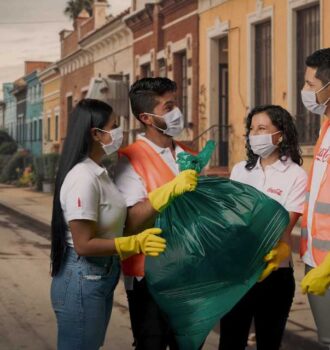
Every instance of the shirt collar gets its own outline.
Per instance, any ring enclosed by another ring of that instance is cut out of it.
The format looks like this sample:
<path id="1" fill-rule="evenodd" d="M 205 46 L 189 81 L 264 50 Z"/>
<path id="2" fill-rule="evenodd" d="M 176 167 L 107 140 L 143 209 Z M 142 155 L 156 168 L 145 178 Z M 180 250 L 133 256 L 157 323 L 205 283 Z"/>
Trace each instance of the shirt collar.
<path id="1" fill-rule="evenodd" d="M 283 172 L 289 167 L 292 162 L 291 158 L 289 157 L 285 160 L 278 160 L 272 164 L 267 167 L 269 167 L 273 168 L 281 172 Z M 259 157 L 255 166 L 254 169 L 262 169 L 261 163 L 260 161 L 260 157 Z"/>
<path id="2" fill-rule="evenodd" d="M 259 156 L 256 164 L 253 169 L 257 170 L 258 169 L 262 169 L 262 167 L 260 162 L 260 158 Z"/>
<path id="3" fill-rule="evenodd" d="M 158 154 L 162 154 L 169 148 L 164 148 L 160 147 L 145 137 L 145 133 L 140 133 L 142 134 L 137 135 L 137 139 L 140 140 L 142 140 L 149 144 Z M 181 147 L 177 145 L 175 141 L 173 140 L 175 147 L 175 151 L 176 155 L 181 152 L 185 152 L 184 151 Z"/>
<path id="4" fill-rule="evenodd" d="M 102 174 L 107 172 L 105 168 L 99 165 L 90 158 L 88 157 L 83 160 L 83 161 L 93 173 L 97 176 L 103 175 Z"/>

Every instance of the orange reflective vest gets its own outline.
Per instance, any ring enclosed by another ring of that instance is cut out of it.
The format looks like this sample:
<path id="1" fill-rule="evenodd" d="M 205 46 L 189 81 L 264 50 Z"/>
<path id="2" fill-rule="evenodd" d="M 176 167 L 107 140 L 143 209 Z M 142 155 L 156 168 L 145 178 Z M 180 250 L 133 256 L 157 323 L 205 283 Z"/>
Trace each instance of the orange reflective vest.
<path id="1" fill-rule="evenodd" d="M 121 150 L 120 151 L 120 155 L 126 156 L 137 174 L 143 179 L 146 189 L 148 193 L 170 181 L 176 176 L 160 156 L 149 144 L 142 140 L 137 140 L 136 142 Z M 145 259 L 143 254 L 139 254 L 122 261 L 122 269 L 125 276 L 144 276 L 144 265 Z M 175 142 L 185 151 L 194 154 L 196 154 L 186 146 L 178 142 Z"/>
<path id="2" fill-rule="evenodd" d="M 312 255 L 316 264 L 319 265 L 330 251 L 330 158 L 327 162 L 327 167 L 319 188 L 313 212 L 311 232 L 312 240 L 311 249 L 312 247 Z M 315 147 L 313 165 L 307 183 L 307 189 L 301 228 L 301 236 L 300 253 L 302 257 L 305 254 L 308 248 L 308 228 L 307 223 L 309 203 L 309 198 L 315 161 L 315 158 L 319 152 L 321 146 L 326 133 L 330 125 L 330 121 L 328 118 L 324 123 L 321 130 L 320 136 Z"/>

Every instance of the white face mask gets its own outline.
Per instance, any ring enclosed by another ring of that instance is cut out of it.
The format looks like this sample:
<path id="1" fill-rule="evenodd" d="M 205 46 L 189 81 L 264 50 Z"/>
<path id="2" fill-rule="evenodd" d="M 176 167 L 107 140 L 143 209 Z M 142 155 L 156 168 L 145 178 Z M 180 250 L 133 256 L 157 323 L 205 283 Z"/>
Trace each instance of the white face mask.
<path id="1" fill-rule="evenodd" d="M 301 91 L 301 95 L 302 101 L 305 107 L 311 112 L 315 114 L 321 115 L 325 115 L 324 114 L 327 108 L 327 104 L 330 100 L 330 96 L 324 103 L 320 104 L 319 103 L 318 104 L 316 95 L 324 89 L 330 84 L 330 80 L 327 84 L 317 91 L 316 92 L 312 91 L 307 91 L 303 90 Z"/>
<path id="2" fill-rule="evenodd" d="M 161 118 L 165 121 L 167 128 L 165 129 L 160 128 L 153 124 L 152 124 L 155 128 L 159 130 L 165 134 L 173 137 L 178 135 L 183 131 L 184 127 L 184 119 L 182 114 L 179 108 L 175 107 L 174 109 L 167 113 L 162 116 L 160 116 L 155 114 L 147 113 L 143 113 L 146 114 L 151 115 L 155 117 Z"/>
<path id="3" fill-rule="evenodd" d="M 279 131 L 272 134 L 256 135 L 249 135 L 249 142 L 252 150 L 254 154 L 258 155 L 262 158 L 266 158 L 274 152 L 274 151 L 278 146 L 273 144 L 272 139 L 272 135 L 274 135 L 281 132 L 282 131 Z"/>
<path id="4" fill-rule="evenodd" d="M 104 151 L 107 155 L 110 155 L 117 151 L 119 151 L 118 150 L 122 144 L 123 138 L 123 131 L 121 127 L 118 127 L 118 128 L 108 131 L 101 129 L 97 129 L 103 132 L 110 134 L 112 140 L 109 144 L 105 144 L 101 143 L 102 147 Z"/>

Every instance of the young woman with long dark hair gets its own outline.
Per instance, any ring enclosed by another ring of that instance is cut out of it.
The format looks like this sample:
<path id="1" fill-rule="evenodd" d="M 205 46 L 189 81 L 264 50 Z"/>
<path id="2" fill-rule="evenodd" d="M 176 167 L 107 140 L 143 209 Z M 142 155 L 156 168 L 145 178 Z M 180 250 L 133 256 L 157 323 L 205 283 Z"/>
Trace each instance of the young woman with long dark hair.
<path id="1" fill-rule="evenodd" d="M 108 104 L 92 99 L 86 99 L 79 102 L 70 116 L 68 129 L 61 157 L 56 181 L 53 206 L 52 225 L 51 265 L 52 271 L 51 302 L 56 315 L 58 328 L 58 350 L 96 350 L 102 346 L 112 310 L 113 293 L 118 281 L 120 270 L 119 258 L 124 259 L 132 255 L 142 253 L 146 255 L 157 256 L 165 249 L 165 240 L 157 235 L 162 230 L 153 228 L 128 237 L 121 237 L 126 217 L 126 203 L 101 164 L 102 157 L 117 151 L 122 143 L 123 133 L 116 123 L 112 109 Z"/>
<path id="2" fill-rule="evenodd" d="M 302 162 L 301 152 L 298 143 L 298 138 L 293 119 L 289 113 L 280 106 L 267 105 L 254 108 L 246 118 L 246 140 L 247 160 L 234 165 L 231 175 L 231 179 L 253 186 L 278 202 L 286 208 L 290 216 L 290 222 L 281 239 L 277 251 L 277 257 L 271 252 L 266 258 L 270 263 L 261 277 L 261 281 L 255 285 L 229 313 L 223 317 L 220 323 L 220 350 L 244 350 L 247 345 L 248 336 L 252 321 L 254 318 L 257 346 L 257 350 L 279 350 L 283 334 L 293 299 L 295 287 L 291 256 L 290 258 L 291 244 L 290 234 L 303 210 L 307 177 L 305 171 L 301 168 Z"/>

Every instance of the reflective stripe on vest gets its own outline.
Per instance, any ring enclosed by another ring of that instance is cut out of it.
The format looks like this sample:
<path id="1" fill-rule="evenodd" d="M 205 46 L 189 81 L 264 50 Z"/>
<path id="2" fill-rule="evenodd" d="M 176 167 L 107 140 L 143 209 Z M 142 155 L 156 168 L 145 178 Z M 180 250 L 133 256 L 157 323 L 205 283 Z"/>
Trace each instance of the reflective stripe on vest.
<path id="1" fill-rule="evenodd" d="M 311 253 L 316 264 L 319 265 L 330 251 L 330 158 L 319 188 L 318 193 L 313 210 L 313 213 L 311 225 L 311 231 L 312 243 L 311 245 L 312 251 Z M 321 130 L 319 138 L 315 147 L 313 164 L 309 176 L 307 187 L 306 199 L 307 203 L 305 203 L 302 221 L 301 240 L 300 252 L 302 257 L 305 254 L 308 248 L 308 215 L 311 185 L 315 161 L 317 155 L 320 149 L 325 136 L 330 125 L 330 119 L 327 119 L 324 123 Z"/>
<path id="2" fill-rule="evenodd" d="M 328 240 L 322 240 L 317 238 L 313 238 L 312 244 L 313 248 L 320 250 L 325 252 L 330 251 L 330 241 Z M 329 229 L 329 236 L 330 234 L 330 227 Z"/>
<path id="3" fill-rule="evenodd" d="M 330 203 L 316 202 L 315 205 L 314 212 L 316 213 L 330 215 Z M 330 227 L 329 230 L 330 232 Z"/>

